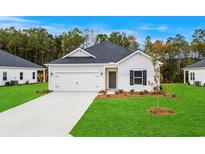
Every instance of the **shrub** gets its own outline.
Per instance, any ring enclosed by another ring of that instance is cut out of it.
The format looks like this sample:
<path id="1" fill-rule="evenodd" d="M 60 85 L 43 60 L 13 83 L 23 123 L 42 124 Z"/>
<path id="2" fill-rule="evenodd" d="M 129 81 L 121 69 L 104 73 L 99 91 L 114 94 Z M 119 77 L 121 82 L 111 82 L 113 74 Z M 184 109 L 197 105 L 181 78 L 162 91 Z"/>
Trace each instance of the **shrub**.
<path id="1" fill-rule="evenodd" d="M 204 88 L 205 86 L 205 82 L 203 86 Z"/>
<path id="2" fill-rule="evenodd" d="M 105 90 L 100 90 L 99 93 L 103 93 L 104 95 L 108 92 Z"/>
<path id="3" fill-rule="evenodd" d="M 123 93 L 124 92 L 123 89 L 119 89 L 119 93 Z"/>
<path id="4" fill-rule="evenodd" d="M 135 90 L 134 92 L 134 89 L 131 89 L 130 92 L 132 94 L 134 94 Z"/>
<path id="5" fill-rule="evenodd" d="M 162 83 L 164 79 L 163 76 L 162 72 L 161 74 L 160 72 L 160 82 Z"/>
<path id="6" fill-rule="evenodd" d="M 158 94 L 162 94 L 163 96 L 163 92 L 161 91 L 159 91 Z"/>
<path id="7" fill-rule="evenodd" d="M 119 93 L 119 91 L 115 91 L 115 94 L 118 95 Z"/>
<path id="8" fill-rule="evenodd" d="M 144 94 L 148 94 L 149 92 L 150 91 L 144 90 Z"/>
<path id="9" fill-rule="evenodd" d="M 140 95 L 144 95 L 144 92 L 142 91 L 139 92 Z"/>
<path id="10" fill-rule="evenodd" d="M 160 86 L 160 91 L 163 89 L 161 85 Z"/>
<path id="11" fill-rule="evenodd" d="M 154 93 L 155 92 L 159 92 L 160 91 L 160 87 L 158 85 L 154 87 L 153 88 Z"/>
<path id="12" fill-rule="evenodd" d="M 111 97 L 111 95 L 109 94 L 107 94 L 107 97 Z"/>
<path id="13" fill-rule="evenodd" d="M 6 83 L 5 81 L 5 86 L 10 86 L 11 84 L 8 80 Z"/>
<path id="14" fill-rule="evenodd" d="M 154 91 L 152 93 L 153 95 L 157 95 L 161 93 L 160 92 Z"/>
<path id="15" fill-rule="evenodd" d="M 172 97 L 175 98 L 176 96 L 176 94 L 172 94 Z"/>

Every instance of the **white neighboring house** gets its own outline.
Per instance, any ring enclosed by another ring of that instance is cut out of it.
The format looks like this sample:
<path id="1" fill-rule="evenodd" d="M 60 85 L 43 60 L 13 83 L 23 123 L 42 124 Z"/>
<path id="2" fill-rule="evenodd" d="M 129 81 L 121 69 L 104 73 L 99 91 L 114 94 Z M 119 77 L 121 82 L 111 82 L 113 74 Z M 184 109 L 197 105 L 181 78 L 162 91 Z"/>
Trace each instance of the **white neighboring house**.
<path id="1" fill-rule="evenodd" d="M 184 83 L 190 83 L 192 85 L 198 85 L 203 86 L 205 83 L 205 59 L 202 60 L 197 62 L 191 65 L 186 66 L 188 67 L 183 68 L 184 72 Z"/>
<path id="2" fill-rule="evenodd" d="M 149 83 L 154 82 L 154 69 L 152 62 L 152 58 L 146 54 L 138 50 L 134 52 L 128 49 L 121 47 L 110 42 L 105 41 L 85 49 L 78 48 L 63 57 L 44 65 L 48 66 L 49 76 L 49 90 L 60 91 L 91 91 L 110 90 L 114 90 L 121 89 L 125 91 L 130 91 L 132 88 L 136 91 L 145 91 L 143 90 L 152 91 L 154 86 Z M 157 62 L 159 67 L 163 63 Z"/>
<path id="3" fill-rule="evenodd" d="M 39 65 L 33 63 L 22 58 L 16 56 L 0 49 L 0 86 L 6 85 L 4 84 L 7 82 L 15 81 L 19 84 L 32 83 L 36 83 L 37 81 L 37 71 L 45 71 L 47 69 Z"/>

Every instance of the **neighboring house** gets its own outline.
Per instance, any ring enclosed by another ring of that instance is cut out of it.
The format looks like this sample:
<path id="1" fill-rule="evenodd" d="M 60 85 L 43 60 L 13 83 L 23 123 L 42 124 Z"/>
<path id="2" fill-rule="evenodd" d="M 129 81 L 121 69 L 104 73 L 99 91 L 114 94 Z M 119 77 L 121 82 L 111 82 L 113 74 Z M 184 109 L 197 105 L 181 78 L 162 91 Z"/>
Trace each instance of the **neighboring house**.
<path id="1" fill-rule="evenodd" d="M 17 84 L 32 83 L 36 83 L 37 81 L 37 71 L 45 71 L 47 69 L 39 65 L 33 63 L 22 58 L 16 56 L 0 49 L 0 86 L 3 86 L 7 82 L 15 81 L 19 83 Z"/>
<path id="2" fill-rule="evenodd" d="M 202 60 L 197 62 L 191 65 L 186 66 L 188 67 L 183 68 L 184 72 L 184 83 L 190 83 L 191 85 L 198 84 L 196 85 L 201 85 L 201 86 L 205 84 L 205 59 Z"/>
<path id="3" fill-rule="evenodd" d="M 47 64 L 49 73 L 49 90 L 60 91 L 90 91 L 109 90 L 113 90 L 122 89 L 125 91 L 130 91 L 132 88 L 136 91 L 145 91 L 143 90 L 152 91 L 154 86 L 150 84 L 154 82 L 154 69 L 152 62 L 152 58 L 146 54 L 138 50 L 135 52 L 132 51 L 109 42 L 105 41 L 85 49 L 78 48 L 63 57 L 53 61 Z M 163 63 L 158 62 L 158 66 Z"/>

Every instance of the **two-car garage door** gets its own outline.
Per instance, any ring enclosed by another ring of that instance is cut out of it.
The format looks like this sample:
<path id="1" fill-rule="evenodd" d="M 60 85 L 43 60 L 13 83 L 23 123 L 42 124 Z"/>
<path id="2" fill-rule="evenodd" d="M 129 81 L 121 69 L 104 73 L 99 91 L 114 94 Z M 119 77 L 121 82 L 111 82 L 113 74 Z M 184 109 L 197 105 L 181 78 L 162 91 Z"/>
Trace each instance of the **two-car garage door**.
<path id="1" fill-rule="evenodd" d="M 56 72 L 55 75 L 55 91 L 98 91 L 99 85 L 99 74 L 96 72 Z"/>

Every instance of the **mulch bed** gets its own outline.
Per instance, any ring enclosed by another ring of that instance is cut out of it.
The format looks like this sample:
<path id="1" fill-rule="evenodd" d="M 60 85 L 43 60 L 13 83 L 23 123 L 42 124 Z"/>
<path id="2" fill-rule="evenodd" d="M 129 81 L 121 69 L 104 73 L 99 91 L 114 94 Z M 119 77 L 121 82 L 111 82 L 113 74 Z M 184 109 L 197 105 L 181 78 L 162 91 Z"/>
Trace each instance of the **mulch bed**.
<path id="1" fill-rule="evenodd" d="M 102 93 L 98 93 L 100 94 L 96 97 L 98 98 L 102 98 L 104 99 L 108 98 L 106 99 L 113 98 L 124 98 L 134 96 L 159 96 L 171 98 L 177 97 L 176 96 L 170 93 L 166 93 L 162 92 L 158 93 L 150 93 L 146 92 L 148 93 L 140 92 L 132 92 L 134 93 L 128 92 L 124 92 L 120 93 L 110 94 Z"/>
<path id="2" fill-rule="evenodd" d="M 148 108 L 148 112 L 155 115 L 162 116 L 168 116 L 175 115 L 175 112 L 172 110 L 167 108 L 163 108 L 153 107 L 149 109 Z"/>
<path id="3" fill-rule="evenodd" d="M 47 90 L 43 90 L 41 91 L 36 91 L 37 94 L 47 94 L 51 92 L 52 91 Z"/>

